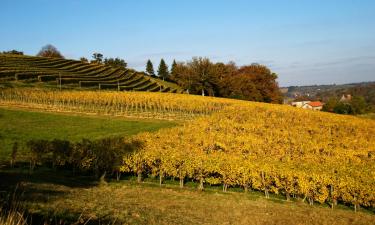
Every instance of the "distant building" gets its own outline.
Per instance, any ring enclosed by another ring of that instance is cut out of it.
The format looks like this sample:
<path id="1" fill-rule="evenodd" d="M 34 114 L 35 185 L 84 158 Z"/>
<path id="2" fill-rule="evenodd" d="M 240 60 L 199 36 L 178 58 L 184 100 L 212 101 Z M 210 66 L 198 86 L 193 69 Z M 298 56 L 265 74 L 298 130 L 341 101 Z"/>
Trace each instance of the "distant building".
<path id="1" fill-rule="evenodd" d="M 295 101 L 297 102 L 292 102 L 291 105 L 295 107 L 300 108 L 312 110 L 318 110 L 318 111 L 322 110 L 324 103 L 323 103 L 319 101 Z"/>
<path id="2" fill-rule="evenodd" d="M 305 104 L 302 108 L 304 109 L 317 110 L 319 111 L 322 110 L 324 104 L 322 102 L 318 101 L 313 101 L 315 102 L 310 102 Z"/>
<path id="3" fill-rule="evenodd" d="M 351 101 L 352 97 L 350 94 L 345 95 L 344 93 L 339 101 L 342 102 L 347 102 Z"/>
<path id="4" fill-rule="evenodd" d="M 306 104 L 312 101 L 294 101 L 296 102 L 292 102 L 291 105 L 298 108 L 301 108 Z"/>

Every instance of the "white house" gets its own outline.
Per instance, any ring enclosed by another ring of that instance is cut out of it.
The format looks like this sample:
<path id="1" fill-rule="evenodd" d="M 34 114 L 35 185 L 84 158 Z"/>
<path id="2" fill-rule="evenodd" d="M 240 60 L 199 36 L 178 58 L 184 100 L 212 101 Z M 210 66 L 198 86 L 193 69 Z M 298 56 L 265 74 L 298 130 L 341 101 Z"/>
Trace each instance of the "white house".
<path id="1" fill-rule="evenodd" d="M 298 108 L 301 108 L 306 104 L 312 101 L 295 101 L 297 102 L 292 102 L 291 105 Z"/>
<path id="2" fill-rule="evenodd" d="M 323 106 L 323 103 L 319 101 L 313 101 L 315 102 L 310 102 L 303 105 L 302 107 L 303 109 L 318 110 L 318 111 L 322 110 Z"/>
<path id="3" fill-rule="evenodd" d="M 299 101 L 295 102 L 292 102 L 291 105 L 295 107 L 300 108 L 314 110 L 322 110 L 324 104 L 322 102 L 318 101 Z"/>

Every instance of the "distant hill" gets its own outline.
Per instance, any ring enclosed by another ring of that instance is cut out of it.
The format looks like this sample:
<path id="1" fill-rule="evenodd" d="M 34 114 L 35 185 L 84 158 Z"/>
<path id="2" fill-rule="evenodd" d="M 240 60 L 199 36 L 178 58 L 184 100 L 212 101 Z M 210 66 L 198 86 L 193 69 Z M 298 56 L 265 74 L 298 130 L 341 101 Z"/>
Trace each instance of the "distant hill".
<path id="1" fill-rule="evenodd" d="M 375 85 L 375 81 L 371 82 L 352 83 L 337 85 L 336 84 L 326 85 L 322 85 L 300 86 L 294 86 L 284 87 L 282 88 L 284 96 L 284 97 L 289 98 L 296 98 L 301 96 L 305 96 L 313 98 L 318 96 L 321 97 L 321 93 L 326 93 L 343 92 L 352 88 L 368 87 L 372 85 Z"/>
<path id="2" fill-rule="evenodd" d="M 24 85 L 30 86 L 37 85 L 52 87 L 57 87 L 67 89 L 108 89 L 126 91 L 139 91 L 162 92 L 179 93 L 183 91 L 178 85 L 153 78 L 143 73 L 131 69 L 119 68 L 115 68 L 101 64 L 83 62 L 75 60 L 55 58 L 27 56 L 7 54 L 0 54 L 0 84 L 13 86 Z"/>

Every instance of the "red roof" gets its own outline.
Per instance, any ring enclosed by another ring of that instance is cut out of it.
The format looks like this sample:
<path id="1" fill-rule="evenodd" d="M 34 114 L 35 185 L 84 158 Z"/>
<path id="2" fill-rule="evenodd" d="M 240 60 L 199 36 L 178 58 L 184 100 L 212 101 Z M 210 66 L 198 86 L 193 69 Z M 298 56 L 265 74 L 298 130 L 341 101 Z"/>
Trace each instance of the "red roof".
<path id="1" fill-rule="evenodd" d="M 309 102 L 308 104 L 313 107 L 318 107 L 323 106 L 323 103 L 319 101 L 314 101 L 316 102 Z"/>

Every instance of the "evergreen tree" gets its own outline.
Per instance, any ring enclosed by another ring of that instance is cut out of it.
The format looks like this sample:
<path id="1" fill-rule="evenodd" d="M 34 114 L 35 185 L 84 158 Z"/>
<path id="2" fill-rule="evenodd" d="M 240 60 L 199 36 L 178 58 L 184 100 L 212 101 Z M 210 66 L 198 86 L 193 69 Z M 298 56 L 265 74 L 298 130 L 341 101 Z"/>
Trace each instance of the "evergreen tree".
<path id="1" fill-rule="evenodd" d="M 168 67 L 165 62 L 164 59 L 161 59 L 158 70 L 158 76 L 162 78 L 163 80 L 163 81 L 167 78 L 169 74 L 168 69 Z"/>
<path id="2" fill-rule="evenodd" d="M 171 67 L 171 74 L 172 76 L 176 75 L 176 70 L 177 64 L 175 60 L 174 59 Z"/>
<path id="3" fill-rule="evenodd" d="M 150 61 L 152 60 L 148 60 L 146 66 L 146 70 L 147 74 L 151 75 L 149 76 L 154 76 L 155 74 L 152 62 Z"/>

